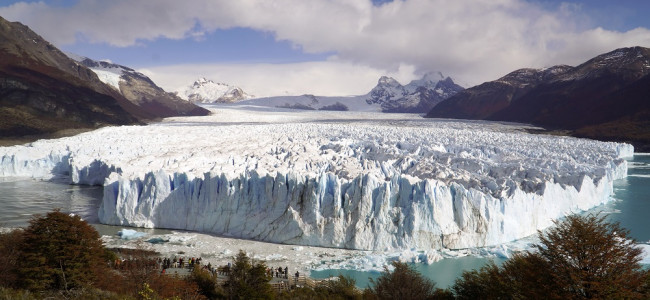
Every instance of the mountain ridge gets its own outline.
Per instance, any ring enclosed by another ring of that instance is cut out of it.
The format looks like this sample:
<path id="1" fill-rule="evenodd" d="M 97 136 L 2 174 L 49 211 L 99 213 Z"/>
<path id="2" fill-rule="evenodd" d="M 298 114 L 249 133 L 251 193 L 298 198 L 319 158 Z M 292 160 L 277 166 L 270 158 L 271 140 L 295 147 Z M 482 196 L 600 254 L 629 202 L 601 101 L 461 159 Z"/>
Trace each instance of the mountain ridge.
<path id="1" fill-rule="evenodd" d="M 281 96 L 253 99 L 240 102 L 240 104 L 271 106 L 285 108 L 315 110 L 330 110 L 377 111 L 389 113 L 425 113 L 433 107 L 448 97 L 464 89 L 455 83 L 452 78 L 444 76 L 440 73 L 426 73 L 419 79 L 413 80 L 404 86 L 392 77 L 382 76 L 378 79 L 377 85 L 366 94 L 354 96 L 344 96 L 340 97 L 330 96 L 317 96 L 309 94 L 298 96 Z M 432 79 L 438 75 L 441 79 Z"/>
<path id="2" fill-rule="evenodd" d="M 98 61 L 82 56 L 71 56 L 79 63 L 89 68 L 96 73 L 102 82 L 111 86 L 121 93 L 124 97 L 136 105 L 155 113 L 156 117 L 188 116 L 199 115 L 207 115 L 209 112 L 205 109 L 183 100 L 173 93 L 168 93 L 158 86 L 147 76 L 128 67 L 110 62 L 104 61 Z"/>
<path id="3" fill-rule="evenodd" d="M 568 130 L 573 135 L 598 139 L 633 143 L 639 150 L 645 151 L 650 150 L 650 118 L 643 117 L 650 114 L 650 94 L 644 83 L 650 82 L 650 49 L 641 47 L 619 48 L 597 56 L 575 67 L 565 66 L 557 66 L 547 69 L 521 69 L 514 71 L 499 79 L 469 88 L 442 102 L 428 113 L 427 117 L 475 119 L 529 123 L 553 130 Z M 521 74 L 528 71 L 534 75 L 535 80 L 523 82 Z M 543 77 L 544 70 L 554 70 Z"/>

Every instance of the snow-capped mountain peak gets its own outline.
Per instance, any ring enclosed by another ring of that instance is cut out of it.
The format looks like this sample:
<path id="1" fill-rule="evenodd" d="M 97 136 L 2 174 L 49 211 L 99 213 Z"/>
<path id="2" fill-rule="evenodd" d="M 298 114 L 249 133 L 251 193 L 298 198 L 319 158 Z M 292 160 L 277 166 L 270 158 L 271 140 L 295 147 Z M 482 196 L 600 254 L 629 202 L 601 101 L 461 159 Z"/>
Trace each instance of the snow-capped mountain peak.
<path id="1" fill-rule="evenodd" d="M 447 98 L 462 90 L 462 87 L 454 83 L 452 79 L 439 72 L 430 72 L 425 74 L 422 78 L 414 80 L 404 86 L 391 77 L 383 76 L 379 79 L 377 86 L 371 90 L 366 101 L 369 104 L 380 104 L 384 112 L 420 112 L 430 108 Z"/>
<path id="2" fill-rule="evenodd" d="M 252 98 L 252 96 L 244 92 L 241 88 L 223 83 L 217 83 L 204 77 L 201 77 L 192 84 L 180 89 L 175 92 L 180 98 L 197 103 L 230 103 L 250 99 Z"/>
<path id="3" fill-rule="evenodd" d="M 402 97 L 408 94 L 403 85 L 393 78 L 385 76 L 382 76 L 378 81 L 377 86 L 371 90 L 369 99 L 365 100 L 370 104 L 376 103 L 380 103 Z"/>
<path id="4" fill-rule="evenodd" d="M 378 81 L 378 86 L 383 86 L 396 87 L 401 86 L 401 85 L 398 81 L 391 77 L 385 76 L 381 76 L 379 80 Z"/>
<path id="5" fill-rule="evenodd" d="M 409 91 L 415 91 L 419 87 L 434 88 L 438 82 L 445 79 L 445 76 L 440 72 L 429 72 L 424 74 L 422 78 L 413 80 L 405 86 Z"/>
<path id="6" fill-rule="evenodd" d="M 192 86 L 198 88 L 208 85 L 214 85 L 212 84 L 227 86 L 226 84 L 222 83 L 215 83 L 215 82 L 204 77 L 201 77 L 194 82 Z"/>

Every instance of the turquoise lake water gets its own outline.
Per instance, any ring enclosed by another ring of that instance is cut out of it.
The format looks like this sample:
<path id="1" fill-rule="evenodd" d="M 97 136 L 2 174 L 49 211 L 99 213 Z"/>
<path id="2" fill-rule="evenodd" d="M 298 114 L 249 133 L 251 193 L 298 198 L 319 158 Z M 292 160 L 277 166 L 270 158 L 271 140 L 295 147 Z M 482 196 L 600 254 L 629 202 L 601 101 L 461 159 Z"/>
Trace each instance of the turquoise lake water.
<path id="1" fill-rule="evenodd" d="M 55 208 L 59 208 L 63 211 L 78 214 L 91 223 L 97 223 L 97 211 L 103 192 L 102 187 L 73 186 L 61 183 L 9 178 L 11 179 L 0 179 L 0 227 L 18 227 L 27 226 L 32 214 L 44 214 Z M 640 242 L 646 243 L 650 242 L 650 220 L 647 216 L 650 212 L 650 155 L 635 155 L 629 162 L 628 178 L 614 182 L 614 198 L 617 200 L 593 210 L 597 212 L 601 211 L 607 213 L 608 220 L 620 222 L 622 226 L 630 230 L 632 236 Z M 450 286 L 463 271 L 477 269 L 483 266 L 491 260 L 500 263 L 505 259 L 499 258 L 484 258 L 468 256 L 466 257 L 445 259 L 428 265 L 420 264 L 415 265 L 416 269 L 424 275 L 436 282 L 437 286 L 443 288 Z M 324 278 L 341 274 L 354 278 L 361 289 L 366 287 L 370 278 L 378 278 L 380 272 L 367 272 L 347 270 L 312 271 L 311 277 Z M 100 233 L 109 232 L 113 234 L 117 231 L 114 227 L 95 224 Z M 150 230 L 151 232 L 168 233 L 168 230 Z M 141 231 L 149 230 L 137 229 Z"/>
<path id="2" fill-rule="evenodd" d="M 631 236 L 639 242 L 647 243 L 650 242 L 650 154 L 644 155 L 635 155 L 633 160 L 628 160 L 629 164 L 628 175 L 625 179 L 615 181 L 614 186 L 614 198 L 618 200 L 606 205 L 605 211 L 610 207 L 615 211 L 607 215 L 609 220 L 618 222 L 624 227 L 630 230 Z"/>

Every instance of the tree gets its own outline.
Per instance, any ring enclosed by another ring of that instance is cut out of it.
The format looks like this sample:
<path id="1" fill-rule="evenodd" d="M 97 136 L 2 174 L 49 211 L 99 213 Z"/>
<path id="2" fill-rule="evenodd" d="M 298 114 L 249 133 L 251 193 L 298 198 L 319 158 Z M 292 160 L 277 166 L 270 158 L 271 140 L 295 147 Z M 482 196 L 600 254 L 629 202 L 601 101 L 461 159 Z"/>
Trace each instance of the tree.
<path id="1" fill-rule="evenodd" d="M 271 278 L 267 276 L 266 270 L 267 268 L 263 262 L 254 263 L 241 249 L 234 259 L 232 267 L 230 268 L 229 277 L 225 284 L 225 288 L 230 299 L 274 299 L 274 293 L 269 283 Z"/>
<path id="2" fill-rule="evenodd" d="M 30 221 L 30 225 L 24 232 L 21 253 L 21 262 L 17 270 L 24 288 L 32 290 L 68 290 L 88 286 L 94 282 L 97 277 L 97 272 L 105 272 L 109 269 L 103 259 L 105 251 L 97 231 L 78 216 L 67 215 L 56 210 L 43 217 L 37 215 Z"/>
<path id="3" fill-rule="evenodd" d="M 370 282 L 371 286 L 366 291 L 365 295 L 379 299 L 422 299 L 433 298 L 435 294 L 435 284 L 420 274 L 411 266 L 405 263 L 399 262 L 392 262 L 394 269 L 392 272 L 385 266 L 381 275 L 377 280 L 371 279 Z"/>
<path id="4" fill-rule="evenodd" d="M 465 271 L 456 281 L 452 289 L 457 299 L 465 299 L 469 300 L 474 299 L 508 299 L 508 296 L 512 294 L 507 287 L 509 284 L 502 281 L 503 277 L 501 270 L 497 265 L 492 262 L 479 270 Z"/>
<path id="5" fill-rule="evenodd" d="M 540 243 L 533 246 L 536 252 L 526 252 L 516 255 L 499 267 L 492 264 L 477 271 L 464 272 L 462 278 L 458 279 L 452 289 L 459 299 L 581 299 L 634 299 L 647 298 L 650 279 L 649 273 L 641 267 L 640 263 L 642 251 L 635 246 L 634 240 L 629 237 L 629 232 L 616 223 L 606 223 L 604 217 L 588 216 L 570 216 L 559 222 L 545 233 L 539 232 Z"/>
<path id="6" fill-rule="evenodd" d="M 548 270 L 553 280 L 560 288 L 557 292 L 562 296 L 573 298 L 591 299 L 596 298 L 642 298 L 643 285 L 648 273 L 642 269 L 640 262 L 642 258 L 642 250 L 635 246 L 635 242 L 629 235 L 629 231 L 623 228 L 617 223 L 608 223 L 604 221 L 604 217 L 584 216 L 568 216 L 565 221 L 555 223 L 555 227 L 550 229 L 547 233 L 539 233 L 540 243 L 534 247 L 539 251 L 540 258 L 548 263 Z"/>
<path id="7" fill-rule="evenodd" d="M 549 276 L 539 276 L 540 270 L 548 270 L 548 265 L 537 255 L 529 253 L 515 255 L 507 261 L 500 267 L 492 262 L 478 270 L 467 271 L 463 272 L 462 276 L 456 280 L 454 286 L 451 288 L 457 299 L 551 299 L 550 291 L 556 288 L 552 280 Z"/>

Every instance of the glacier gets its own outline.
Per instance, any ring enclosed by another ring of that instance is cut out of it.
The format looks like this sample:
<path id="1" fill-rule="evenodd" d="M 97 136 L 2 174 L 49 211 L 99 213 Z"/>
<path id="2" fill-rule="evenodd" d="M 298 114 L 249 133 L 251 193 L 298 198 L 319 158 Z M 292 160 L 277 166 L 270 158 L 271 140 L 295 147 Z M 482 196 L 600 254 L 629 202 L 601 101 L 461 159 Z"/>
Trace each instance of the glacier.
<path id="1" fill-rule="evenodd" d="M 108 127 L 67 138 L 39 141 L 26 145 L 0 148 L 0 176 L 18 176 L 45 179 L 64 176 L 73 184 L 104 185 L 104 194 L 98 217 L 105 224 L 140 227 L 182 229 L 277 243 L 367 250 L 458 249 L 496 245 L 535 234 L 537 230 L 551 226 L 553 220 L 603 204 L 611 199 L 612 181 L 626 176 L 627 165 L 623 157 L 633 155 L 632 145 L 566 137 L 528 134 L 526 125 L 491 122 L 425 119 L 411 114 L 388 114 L 361 112 L 324 112 L 298 111 L 242 106 L 208 106 L 213 112 L 211 116 L 172 118 L 145 126 Z"/>

